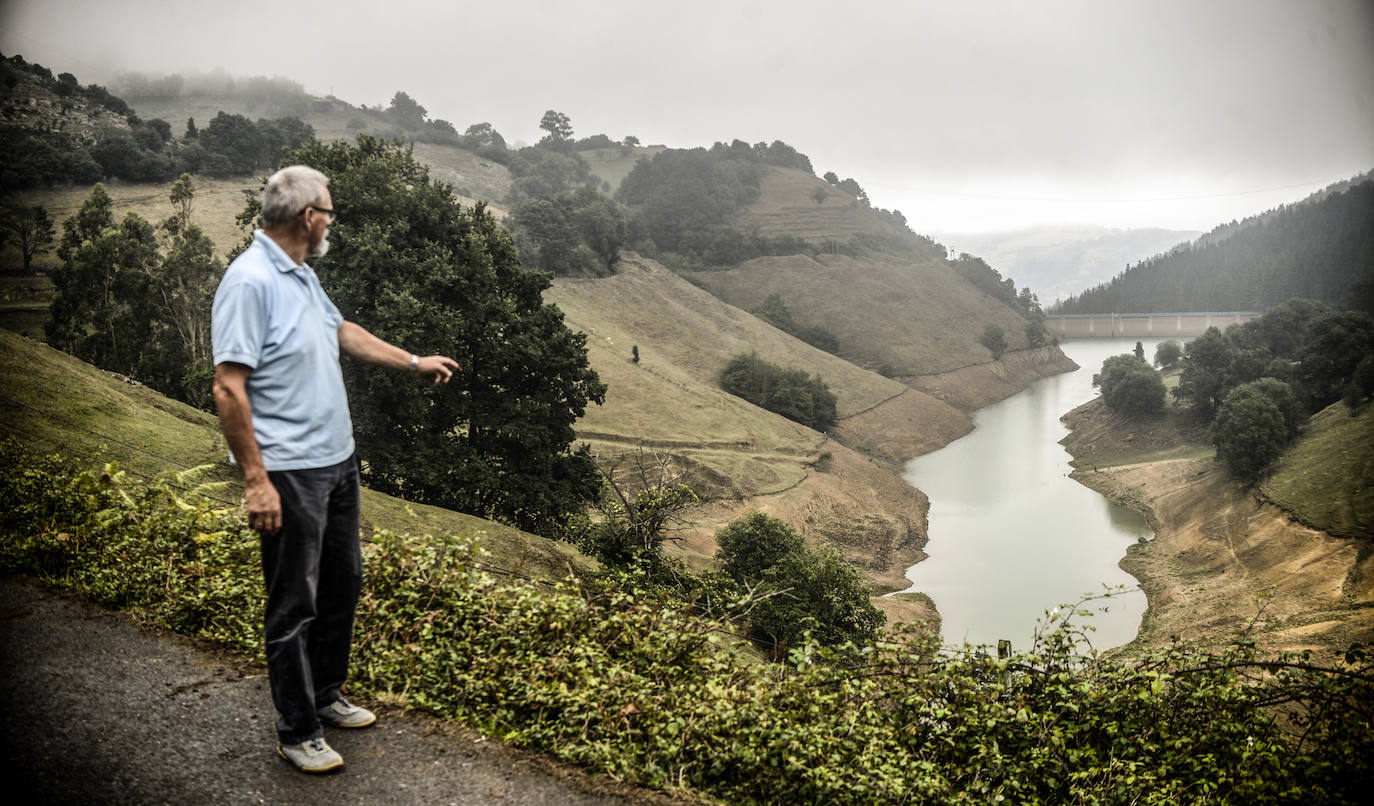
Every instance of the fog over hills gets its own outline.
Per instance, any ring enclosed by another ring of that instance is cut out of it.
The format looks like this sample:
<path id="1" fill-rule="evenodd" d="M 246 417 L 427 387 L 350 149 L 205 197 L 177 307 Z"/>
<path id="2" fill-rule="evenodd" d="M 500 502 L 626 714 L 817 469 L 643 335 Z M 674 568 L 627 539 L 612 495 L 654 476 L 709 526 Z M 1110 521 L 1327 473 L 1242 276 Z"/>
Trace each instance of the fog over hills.
<path id="1" fill-rule="evenodd" d="M 1195 231 L 1152 228 L 1119 229 L 1088 225 L 1064 225 L 1028 228 L 1011 231 L 934 236 L 954 254 L 968 253 L 982 258 L 1005 276 L 1013 278 L 1019 288 L 1029 286 L 1045 305 L 1109 280 L 1128 266 L 1190 242 L 1202 233 Z"/>

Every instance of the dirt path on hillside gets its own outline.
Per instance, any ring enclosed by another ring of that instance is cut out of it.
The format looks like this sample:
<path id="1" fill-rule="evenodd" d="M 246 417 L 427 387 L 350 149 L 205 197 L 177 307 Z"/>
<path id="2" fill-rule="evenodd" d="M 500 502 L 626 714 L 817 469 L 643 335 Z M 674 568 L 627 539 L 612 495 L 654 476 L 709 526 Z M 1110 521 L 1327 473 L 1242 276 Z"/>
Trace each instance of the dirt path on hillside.
<path id="1" fill-rule="evenodd" d="M 1132 547 L 1120 565 L 1140 580 L 1149 602 L 1136 645 L 1159 646 L 1175 636 L 1222 644 L 1249 625 L 1260 646 L 1270 650 L 1342 651 L 1353 642 L 1374 640 L 1374 552 L 1359 541 L 1333 537 L 1290 520 L 1286 513 L 1239 488 L 1211 459 L 1177 459 L 1073 473 L 1074 478 L 1118 502 L 1144 512 L 1157 533 L 1154 541 Z"/>
<path id="2" fill-rule="evenodd" d="M 127 616 L 53 594 L 32 581 L 4 576 L 0 580 L 0 689 L 3 780 L 11 802 L 78 804 L 346 804 L 409 804 L 623 806 L 682 803 L 667 797 L 602 782 L 537 756 L 516 751 L 443 721 L 381 708 L 376 726 L 358 731 L 327 730 L 327 739 L 345 758 L 347 767 L 337 775 L 308 776 L 293 770 L 275 754 L 274 714 L 264 670 L 179 637 L 138 629 Z"/>

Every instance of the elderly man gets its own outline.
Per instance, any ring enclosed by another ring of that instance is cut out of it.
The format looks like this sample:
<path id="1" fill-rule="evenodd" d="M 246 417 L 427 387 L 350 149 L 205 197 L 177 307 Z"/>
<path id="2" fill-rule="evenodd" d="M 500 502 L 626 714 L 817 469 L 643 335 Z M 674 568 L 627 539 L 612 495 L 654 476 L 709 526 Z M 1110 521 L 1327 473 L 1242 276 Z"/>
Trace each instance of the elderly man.
<path id="1" fill-rule="evenodd" d="M 251 246 L 229 265 L 214 297 L 212 339 L 215 367 L 214 393 L 224 436 L 244 476 L 248 524 L 259 532 L 267 597 L 265 620 L 266 652 L 281 756 L 304 772 L 325 772 L 343 767 L 343 759 L 324 741 L 322 724 L 348 728 L 366 727 L 376 720 L 372 713 L 345 700 L 339 692 L 346 677 L 355 609 L 361 591 L 362 563 L 359 535 L 359 483 L 351 421 L 339 363 L 339 348 L 360 359 L 412 373 L 432 383 L 447 382 L 458 364 L 444 355 L 417 356 L 380 339 L 340 315 L 304 259 L 326 254 L 328 228 L 335 218 L 326 176 L 310 167 L 292 165 L 269 178 L 263 199 L 263 229 L 255 232 Z"/>

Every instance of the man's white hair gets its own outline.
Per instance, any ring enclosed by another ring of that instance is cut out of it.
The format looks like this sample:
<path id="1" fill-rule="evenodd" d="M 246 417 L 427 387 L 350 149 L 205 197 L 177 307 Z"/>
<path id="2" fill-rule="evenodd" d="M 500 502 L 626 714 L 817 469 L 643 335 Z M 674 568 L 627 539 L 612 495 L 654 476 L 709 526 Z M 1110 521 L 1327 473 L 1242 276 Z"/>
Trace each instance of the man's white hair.
<path id="1" fill-rule="evenodd" d="M 304 211 L 306 207 L 319 201 L 322 197 L 330 179 L 314 168 L 302 165 L 294 165 L 280 169 L 269 178 L 264 192 L 262 212 L 265 228 L 272 229 L 286 223 Z"/>

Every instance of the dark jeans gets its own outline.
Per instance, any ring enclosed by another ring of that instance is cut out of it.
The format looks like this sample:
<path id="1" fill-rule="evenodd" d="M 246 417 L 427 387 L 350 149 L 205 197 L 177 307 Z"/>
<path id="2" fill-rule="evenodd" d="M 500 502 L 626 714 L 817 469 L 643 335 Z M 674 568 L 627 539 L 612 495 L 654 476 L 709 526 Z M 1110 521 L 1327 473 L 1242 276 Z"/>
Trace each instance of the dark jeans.
<path id="1" fill-rule="evenodd" d="M 316 709 L 336 701 L 347 673 L 355 610 L 361 592 L 360 501 L 358 470 L 354 457 L 328 468 L 268 472 L 282 502 L 282 528 L 275 535 L 261 534 L 261 547 L 267 599 L 265 617 L 266 654 L 273 701 L 278 712 L 277 730 L 281 744 L 297 744 L 323 735 Z"/>

